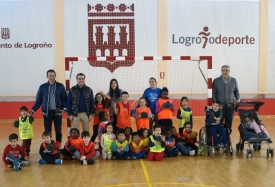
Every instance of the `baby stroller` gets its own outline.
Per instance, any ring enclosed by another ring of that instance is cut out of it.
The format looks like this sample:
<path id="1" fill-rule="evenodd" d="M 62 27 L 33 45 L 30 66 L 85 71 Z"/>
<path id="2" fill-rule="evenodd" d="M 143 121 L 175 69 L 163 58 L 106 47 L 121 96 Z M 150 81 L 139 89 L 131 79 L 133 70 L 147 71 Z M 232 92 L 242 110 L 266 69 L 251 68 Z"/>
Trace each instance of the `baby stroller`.
<path id="1" fill-rule="evenodd" d="M 247 129 L 245 123 L 245 119 L 249 114 L 253 114 L 255 117 L 255 122 L 260 125 L 263 125 L 260 119 L 259 120 L 258 112 L 260 108 L 264 103 L 265 102 L 259 102 L 257 101 L 253 102 L 242 102 L 237 105 L 235 109 L 237 111 L 241 121 L 241 123 L 238 128 L 238 129 L 240 133 L 240 139 L 238 143 L 236 144 L 236 148 L 237 152 L 245 150 L 244 149 L 244 144 L 248 144 L 248 148 L 246 154 L 247 159 L 250 155 L 252 159 L 254 151 L 260 151 L 261 149 L 262 142 L 266 142 L 268 146 L 266 153 L 267 159 L 269 156 L 269 154 L 272 158 L 274 155 L 274 150 L 270 147 L 269 142 L 267 136 L 263 135 L 256 134 L 255 130 Z M 252 143 L 253 147 L 253 151 L 250 146 Z"/>
<path id="2" fill-rule="evenodd" d="M 206 115 L 205 122 L 205 126 L 200 129 L 199 134 L 199 141 L 200 147 L 206 147 L 208 148 L 207 155 L 210 156 L 215 153 L 215 150 L 221 150 L 219 149 L 226 150 L 225 152 L 229 151 L 231 157 L 233 154 L 233 150 L 231 138 L 230 134 L 230 130 L 228 129 L 223 125 L 224 129 L 225 128 L 227 139 L 228 137 L 228 143 L 227 147 L 223 147 L 225 146 L 222 144 L 218 147 L 214 145 L 214 139 L 213 135 L 211 135 L 210 131 L 209 114 L 209 110 L 212 109 L 212 106 L 206 106 L 205 109 Z M 222 138 L 220 134 L 218 134 L 218 138 Z"/>

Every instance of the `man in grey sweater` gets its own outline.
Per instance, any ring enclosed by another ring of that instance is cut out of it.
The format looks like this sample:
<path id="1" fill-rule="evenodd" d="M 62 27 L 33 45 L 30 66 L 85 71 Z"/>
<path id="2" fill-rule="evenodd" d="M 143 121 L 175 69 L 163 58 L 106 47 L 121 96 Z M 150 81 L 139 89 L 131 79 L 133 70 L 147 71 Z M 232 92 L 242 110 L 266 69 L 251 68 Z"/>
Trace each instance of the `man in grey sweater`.
<path id="1" fill-rule="evenodd" d="M 230 66 L 226 65 L 221 66 L 221 71 L 222 75 L 219 77 L 214 79 L 212 87 L 212 98 L 213 102 L 215 102 L 219 101 L 222 105 L 223 118 L 221 120 L 222 123 L 225 119 L 225 124 L 230 130 L 231 132 L 233 117 L 234 119 L 234 98 L 236 98 L 236 102 L 239 103 L 240 101 L 240 96 L 238 88 L 237 81 L 235 78 L 229 76 L 230 72 Z"/>

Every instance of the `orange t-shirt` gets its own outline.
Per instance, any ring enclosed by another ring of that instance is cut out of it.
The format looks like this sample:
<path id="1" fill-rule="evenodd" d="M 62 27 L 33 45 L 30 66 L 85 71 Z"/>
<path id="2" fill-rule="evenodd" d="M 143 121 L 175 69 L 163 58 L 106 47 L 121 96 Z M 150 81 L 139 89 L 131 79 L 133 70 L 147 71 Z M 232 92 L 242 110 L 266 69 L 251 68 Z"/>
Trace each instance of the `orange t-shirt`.
<path id="1" fill-rule="evenodd" d="M 161 111 L 157 113 L 157 114 L 159 120 L 164 119 L 172 119 L 172 113 L 173 113 L 171 109 L 169 108 L 164 108 L 160 110 Z M 171 101 L 173 100 L 169 98 L 164 100 L 165 99 L 159 98 L 157 102 L 159 102 L 159 105 L 160 107 L 165 103 L 169 101 L 170 103 L 174 103 Z"/>
<path id="2" fill-rule="evenodd" d="M 136 124 L 137 130 L 139 130 L 143 128 L 149 129 L 149 118 L 136 118 Z M 136 114 L 141 114 L 142 112 L 146 112 L 149 116 L 150 112 L 150 108 L 148 107 L 143 108 L 139 107 L 137 108 L 136 109 Z"/>
<path id="3" fill-rule="evenodd" d="M 109 106 L 108 108 L 109 103 L 110 102 L 106 103 L 106 108 L 103 109 L 103 105 L 101 104 L 94 105 L 94 111 L 99 111 L 99 112 L 103 111 L 107 113 L 108 115 L 108 119 L 110 119 L 109 110 Z M 100 124 L 99 116 L 98 115 L 94 115 L 93 124 L 93 125 L 97 125 Z M 107 101 L 109 101 L 108 99 Z"/>
<path id="4" fill-rule="evenodd" d="M 193 144 L 197 141 L 197 132 L 193 132 L 192 130 L 189 138 L 188 135 L 189 133 L 185 131 L 183 131 L 182 135 L 184 136 L 185 140 L 186 143 Z"/>

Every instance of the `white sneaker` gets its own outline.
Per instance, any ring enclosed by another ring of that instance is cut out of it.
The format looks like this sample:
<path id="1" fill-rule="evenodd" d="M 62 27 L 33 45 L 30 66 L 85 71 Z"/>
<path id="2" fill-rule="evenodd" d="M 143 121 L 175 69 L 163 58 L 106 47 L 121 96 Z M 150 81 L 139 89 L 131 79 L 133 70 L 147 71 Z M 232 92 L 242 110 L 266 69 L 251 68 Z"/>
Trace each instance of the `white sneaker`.
<path id="1" fill-rule="evenodd" d="M 191 150 L 190 152 L 189 150 L 189 155 L 191 156 L 195 155 L 195 150 Z"/>
<path id="2" fill-rule="evenodd" d="M 26 161 L 22 161 L 22 165 L 30 165 L 31 162 L 28 160 Z"/>

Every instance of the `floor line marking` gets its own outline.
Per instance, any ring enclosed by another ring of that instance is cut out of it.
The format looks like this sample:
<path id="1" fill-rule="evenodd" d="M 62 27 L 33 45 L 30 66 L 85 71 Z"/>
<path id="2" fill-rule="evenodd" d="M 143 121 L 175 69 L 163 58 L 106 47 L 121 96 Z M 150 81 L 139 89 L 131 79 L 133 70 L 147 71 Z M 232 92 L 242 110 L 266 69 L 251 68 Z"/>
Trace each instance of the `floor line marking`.
<path id="1" fill-rule="evenodd" d="M 147 170 L 144 163 L 142 159 L 140 159 L 140 162 L 143 170 L 144 176 L 145 174 L 146 181 L 148 185 L 148 187 L 152 187 L 152 182 L 151 184 L 150 178 L 148 174 Z"/>

